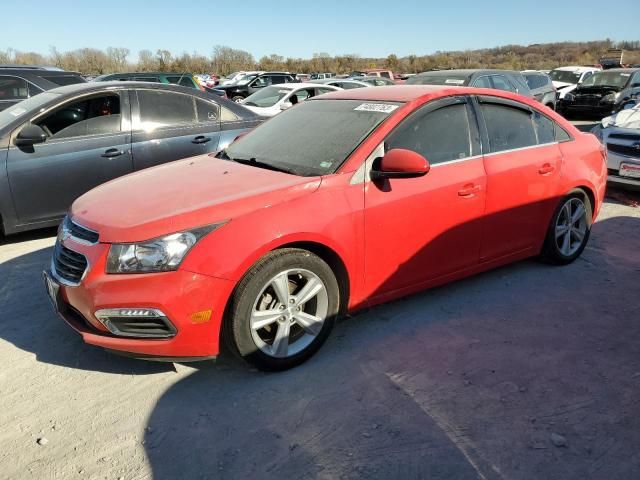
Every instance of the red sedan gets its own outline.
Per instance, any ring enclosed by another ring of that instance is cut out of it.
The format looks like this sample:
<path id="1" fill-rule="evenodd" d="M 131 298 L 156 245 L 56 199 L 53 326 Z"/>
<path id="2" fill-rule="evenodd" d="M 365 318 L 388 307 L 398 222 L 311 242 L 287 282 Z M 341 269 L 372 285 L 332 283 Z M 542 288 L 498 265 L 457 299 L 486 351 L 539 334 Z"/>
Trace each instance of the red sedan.
<path id="1" fill-rule="evenodd" d="M 222 339 L 237 353 L 262 369 L 287 369 L 309 358 L 325 341 L 339 315 L 532 256 L 540 256 L 554 264 L 568 264 L 581 255 L 603 199 L 607 172 L 604 149 L 593 135 L 580 132 L 556 113 L 525 97 L 495 90 L 417 86 L 399 86 L 341 91 L 314 98 L 271 119 L 218 154 L 196 157 L 156 167 L 109 182 L 78 198 L 61 228 L 50 271 L 45 272 L 46 287 L 62 317 L 91 344 L 141 357 L 175 359 L 216 357 Z"/>

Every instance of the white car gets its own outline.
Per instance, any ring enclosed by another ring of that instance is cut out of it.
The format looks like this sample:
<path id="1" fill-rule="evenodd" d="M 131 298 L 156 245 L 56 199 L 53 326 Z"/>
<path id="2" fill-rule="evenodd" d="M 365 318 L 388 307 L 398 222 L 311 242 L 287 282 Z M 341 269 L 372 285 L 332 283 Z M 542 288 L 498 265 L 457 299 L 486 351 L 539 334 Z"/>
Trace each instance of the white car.
<path id="1" fill-rule="evenodd" d="M 224 86 L 231 85 L 236 83 L 242 78 L 246 76 L 260 74 L 265 72 L 263 71 L 237 71 L 239 72 L 234 72 L 230 74 L 220 81 L 219 85 Z"/>
<path id="2" fill-rule="evenodd" d="M 309 98 L 342 89 L 334 86 L 309 83 L 286 83 L 265 87 L 249 96 L 239 103 L 259 115 L 266 117 L 271 117 Z"/>
<path id="3" fill-rule="evenodd" d="M 338 87 L 342 89 L 349 89 L 369 87 L 373 87 L 373 84 L 363 82 L 358 80 L 351 79 L 335 78 L 329 79 L 311 80 L 310 83 L 329 85 Z"/>
<path id="4" fill-rule="evenodd" d="M 565 95 L 575 89 L 579 83 L 581 83 L 595 73 L 601 71 L 601 68 L 594 67 L 574 66 L 567 66 L 554 69 L 549 74 L 550 77 L 554 86 L 558 90 L 558 99 L 564 99 Z"/>

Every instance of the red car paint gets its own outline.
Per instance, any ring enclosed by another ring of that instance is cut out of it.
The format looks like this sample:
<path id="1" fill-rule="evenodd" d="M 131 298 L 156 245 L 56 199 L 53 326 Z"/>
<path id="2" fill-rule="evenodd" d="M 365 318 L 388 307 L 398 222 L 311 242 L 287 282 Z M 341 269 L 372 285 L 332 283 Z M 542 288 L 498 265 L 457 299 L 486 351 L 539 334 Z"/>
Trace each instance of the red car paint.
<path id="1" fill-rule="evenodd" d="M 91 246 L 78 243 L 72 238 L 61 239 L 64 245 L 87 256 L 91 268 L 78 287 L 61 286 L 61 299 L 75 308 L 91 325 L 71 323 L 87 343 L 136 354 L 172 357 L 201 357 L 218 355 L 221 323 L 233 290 L 247 270 L 268 251 L 293 245 L 333 252 L 347 276 L 348 310 L 356 310 L 540 253 L 553 210 L 562 196 L 576 188 L 582 188 L 594 198 L 594 219 L 604 198 L 607 171 L 598 140 L 590 134 L 583 134 L 556 113 L 527 98 L 501 91 L 457 87 L 399 86 L 333 92 L 314 102 L 338 99 L 405 102 L 354 151 L 335 174 L 315 177 L 302 177 L 214 159 L 206 155 L 156 167 L 115 180 L 89 192 L 75 202 L 70 213 L 73 220 L 100 233 L 100 244 Z M 368 180 L 352 182 L 359 168 L 398 123 L 427 102 L 456 95 L 488 95 L 518 101 L 540 111 L 559 124 L 574 138 L 570 141 L 434 164 L 423 178 L 390 179 L 390 189 L 382 190 Z M 146 274 L 105 274 L 105 264 L 110 242 L 135 242 L 222 221 L 227 223 L 198 242 L 175 272 Z M 123 307 L 160 307 L 177 327 L 177 336 L 167 340 L 111 337 L 93 315 L 97 309 Z M 193 322 L 193 312 L 213 311 L 208 322 Z"/>

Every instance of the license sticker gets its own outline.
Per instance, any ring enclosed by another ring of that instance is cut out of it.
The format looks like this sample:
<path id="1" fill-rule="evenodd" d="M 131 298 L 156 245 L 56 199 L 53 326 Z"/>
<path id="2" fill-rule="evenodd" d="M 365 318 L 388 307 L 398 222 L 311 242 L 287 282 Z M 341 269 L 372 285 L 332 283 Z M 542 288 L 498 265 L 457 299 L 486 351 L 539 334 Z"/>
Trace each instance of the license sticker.
<path id="1" fill-rule="evenodd" d="M 9 111 L 9 113 L 15 117 L 17 117 L 25 113 L 26 111 L 26 109 L 22 108 L 16 108 L 14 109 Z"/>
<path id="2" fill-rule="evenodd" d="M 619 175 L 621 176 L 635 178 L 640 178 L 640 165 L 625 163 L 621 163 L 619 170 Z"/>
<path id="3" fill-rule="evenodd" d="M 446 84 L 453 85 L 462 85 L 464 84 L 464 80 L 462 79 L 446 79 L 444 83 Z"/>
<path id="4" fill-rule="evenodd" d="M 356 111 L 376 112 L 381 113 L 385 113 L 387 114 L 392 112 L 399 107 L 396 105 L 383 104 L 371 103 L 364 103 L 353 109 Z"/>

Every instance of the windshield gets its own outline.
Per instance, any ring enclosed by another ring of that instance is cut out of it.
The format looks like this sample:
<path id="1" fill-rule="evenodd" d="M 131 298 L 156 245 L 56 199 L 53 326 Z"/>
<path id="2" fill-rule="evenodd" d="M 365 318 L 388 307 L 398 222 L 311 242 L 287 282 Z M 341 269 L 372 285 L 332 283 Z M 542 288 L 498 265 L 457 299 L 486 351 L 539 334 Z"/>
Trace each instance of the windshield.
<path id="1" fill-rule="evenodd" d="M 401 105 L 399 103 L 379 102 L 368 102 L 349 100 L 314 100 L 302 103 L 274 117 L 232 144 L 226 150 L 226 156 L 232 159 L 248 161 L 252 159 L 263 164 L 268 164 L 288 170 L 297 175 L 310 176 L 334 173 L 362 141 L 396 109 Z"/>
<path id="2" fill-rule="evenodd" d="M 233 82 L 237 85 L 245 85 L 258 76 L 257 74 L 252 74 L 244 75 L 244 74 L 237 77 Z"/>
<path id="3" fill-rule="evenodd" d="M 461 75 L 418 75 L 408 78 L 406 84 L 423 85 L 443 85 L 462 86 L 468 84 L 469 77 Z"/>
<path id="4" fill-rule="evenodd" d="M 257 92 L 247 97 L 243 104 L 244 105 L 265 108 L 273 106 L 293 90 L 287 89 L 277 86 L 270 86 L 260 90 Z"/>
<path id="5" fill-rule="evenodd" d="M 625 86 L 629 79 L 631 74 L 623 72 L 617 72 L 606 71 L 602 72 L 597 72 L 593 75 L 585 80 L 581 85 L 582 87 L 603 86 L 607 86 L 621 88 Z"/>
<path id="6" fill-rule="evenodd" d="M 549 74 L 550 78 L 554 81 L 573 84 L 577 84 L 580 78 L 581 73 L 571 71 L 563 70 L 552 70 Z"/>
<path id="7" fill-rule="evenodd" d="M 2 128 L 9 123 L 17 118 L 21 117 L 33 112 L 34 113 L 42 106 L 54 99 L 60 97 L 59 95 L 54 93 L 44 92 L 28 99 L 24 100 L 9 108 L 0 112 L 0 128 Z"/>

